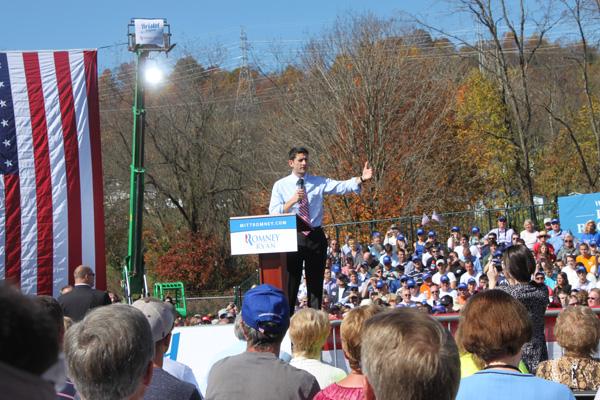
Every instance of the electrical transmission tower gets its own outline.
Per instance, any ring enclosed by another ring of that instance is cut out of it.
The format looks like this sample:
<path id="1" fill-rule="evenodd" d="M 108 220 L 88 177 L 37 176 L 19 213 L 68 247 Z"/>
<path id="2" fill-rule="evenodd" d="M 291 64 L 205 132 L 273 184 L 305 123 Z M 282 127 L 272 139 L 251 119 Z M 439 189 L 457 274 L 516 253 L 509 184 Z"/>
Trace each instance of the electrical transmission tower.
<path id="1" fill-rule="evenodd" d="M 248 58 L 249 46 L 246 34 L 244 28 L 241 28 L 240 42 L 241 56 L 241 64 L 239 70 L 238 86 L 236 95 L 235 112 L 237 113 L 249 110 L 255 103 L 255 90 L 254 83 L 249 66 Z"/>

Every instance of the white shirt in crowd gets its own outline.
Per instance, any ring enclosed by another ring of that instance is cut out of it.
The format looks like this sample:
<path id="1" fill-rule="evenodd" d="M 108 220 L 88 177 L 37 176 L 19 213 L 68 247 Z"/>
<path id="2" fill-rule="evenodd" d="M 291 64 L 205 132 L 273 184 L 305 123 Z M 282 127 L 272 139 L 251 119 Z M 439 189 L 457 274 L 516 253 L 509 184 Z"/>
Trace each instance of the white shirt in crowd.
<path id="1" fill-rule="evenodd" d="M 448 272 L 444 274 L 441 274 L 438 272 L 433 275 L 432 280 L 435 284 L 439 285 L 441 284 L 440 279 L 442 275 L 447 275 L 451 283 L 457 281 L 456 277 L 452 272 Z"/>
<path id="2" fill-rule="evenodd" d="M 460 283 L 468 284 L 468 280 L 472 278 L 476 280 L 477 283 L 481 275 L 481 273 L 474 272 L 476 273 L 474 275 L 470 275 L 468 272 L 465 272 L 462 276 L 461 274 Z"/>
<path id="3" fill-rule="evenodd" d="M 461 245 L 457 245 L 454 250 L 458 255 L 459 259 L 464 262 L 465 261 L 464 252 L 463 253 L 464 247 Z M 474 256 L 478 258 L 481 258 L 481 254 L 479 249 L 476 245 L 471 245 L 469 248 L 472 256 Z"/>
<path id="4" fill-rule="evenodd" d="M 449 295 L 454 299 L 458 298 L 457 297 L 457 291 L 453 289 L 449 291 L 444 291 L 444 290 L 440 288 L 440 298 L 445 297 L 443 296 Z"/>
<path id="5" fill-rule="evenodd" d="M 520 239 L 521 237 L 524 241 L 526 246 L 531 250 L 533 250 L 533 247 L 537 240 L 538 231 L 530 232 L 526 231 L 528 230 L 523 230 L 520 234 Z"/>
<path id="6" fill-rule="evenodd" d="M 343 370 L 324 363 L 318 360 L 305 358 L 306 357 L 293 357 L 289 364 L 299 369 L 307 371 L 316 378 L 321 388 L 324 388 L 345 378 L 347 374 Z"/>

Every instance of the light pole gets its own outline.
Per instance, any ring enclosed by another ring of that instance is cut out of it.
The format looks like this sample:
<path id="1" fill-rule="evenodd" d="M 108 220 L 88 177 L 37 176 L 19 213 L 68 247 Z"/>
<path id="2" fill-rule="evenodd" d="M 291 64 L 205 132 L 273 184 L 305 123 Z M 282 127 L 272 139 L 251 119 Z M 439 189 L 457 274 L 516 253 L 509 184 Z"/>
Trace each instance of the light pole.
<path id="1" fill-rule="evenodd" d="M 151 51 L 159 51 L 167 53 L 176 45 L 170 45 L 170 26 L 165 19 L 132 19 L 128 27 L 129 50 L 136 53 L 136 81 L 133 106 L 132 153 L 132 162 L 130 168 L 130 197 L 128 243 L 128 250 L 124 270 L 125 294 L 130 304 L 135 295 L 147 296 L 147 288 L 145 284 L 145 279 L 142 232 L 143 220 L 144 182 L 145 171 L 144 166 L 145 94 L 145 86 L 143 75 L 146 61 Z"/>

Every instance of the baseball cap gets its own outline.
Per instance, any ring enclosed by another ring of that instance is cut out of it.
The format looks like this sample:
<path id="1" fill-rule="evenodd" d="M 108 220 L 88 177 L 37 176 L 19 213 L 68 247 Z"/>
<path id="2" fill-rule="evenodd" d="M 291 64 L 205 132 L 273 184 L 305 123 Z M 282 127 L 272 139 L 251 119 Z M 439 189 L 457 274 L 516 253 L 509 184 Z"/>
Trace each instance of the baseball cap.
<path id="1" fill-rule="evenodd" d="M 391 257 L 386 255 L 386 256 L 383 257 L 383 264 L 390 264 L 392 263 L 392 259 Z"/>
<path id="2" fill-rule="evenodd" d="M 416 283 L 414 279 L 408 279 L 407 282 L 407 286 L 410 288 L 414 288 L 416 285 Z"/>
<path id="3" fill-rule="evenodd" d="M 597 246 L 597 242 L 594 240 L 590 240 L 589 245 L 592 246 L 596 247 Z"/>
<path id="4" fill-rule="evenodd" d="M 419 228 L 416 233 L 418 234 L 416 235 L 423 235 L 425 232 L 423 229 Z"/>
<path id="5" fill-rule="evenodd" d="M 499 216 L 497 220 L 501 222 L 506 222 L 507 220 L 505 216 Z"/>
<path id="6" fill-rule="evenodd" d="M 560 222 L 558 218 L 554 218 L 551 220 L 551 224 L 559 224 Z"/>
<path id="7" fill-rule="evenodd" d="M 446 263 L 447 262 L 443 259 L 439 259 L 434 263 L 437 265 L 445 265 Z"/>
<path id="8" fill-rule="evenodd" d="M 400 278 L 400 282 L 404 282 L 409 280 L 409 277 L 405 275 L 402 275 Z"/>
<path id="9" fill-rule="evenodd" d="M 424 275 L 423 273 L 422 280 L 424 281 L 431 278 L 432 277 L 431 274 L 427 273 L 425 273 Z"/>
<path id="10" fill-rule="evenodd" d="M 539 276 L 543 276 L 544 278 L 545 274 L 543 272 L 539 271 L 537 272 L 536 272 L 534 276 L 536 277 Z"/>
<path id="11" fill-rule="evenodd" d="M 397 230 L 398 228 L 399 227 L 395 224 L 392 224 L 390 227 L 391 230 Z"/>
<path id="12" fill-rule="evenodd" d="M 379 289 L 380 289 L 384 286 L 385 282 L 382 280 L 378 280 L 376 284 L 376 288 Z"/>
<path id="13" fill-rule="evenodd" d="M 375 231 L 372 233 L 372 237 L 380 237 L 381 235 L 381 233 L 377 231 Z"/>
<path id="14" fill-rule="evenodd" d="M 440 282 L 445 283 L 449 283 L 450 281 L 450 280 L 447 275 L 444 275 L 440 277 Z"/>
<path id="15" fill-rule="evenodd" d="M 452 306 L 453 304 L 453 299 L 450 295 L 446 295 L 440 298 L 440 304 L 441 304 L 446 307 Z"/>
<path id="16" fill-rule="evenodd" d="M 421 257 L 417 256 L 418 255 L 414 255 L 412 258 L 413 263 L 415 261 L 417 261 L 422 262 L 422 261 Z"/>
<path id="17" fill-rule="evenodd" d="M 445 313 L 447 312 L 446 307 L 445 307 L 442 305 L 432 306 L 432 313 L 434 314 Z"/>
<path id="18" fill-rule="evenodd" d="M 432 230 L 428 232 L 428 235 L 429 237 L 437 235 L 436 234 L 436 232 Z"/>
<path id="19" fill-rule="evenodd" d="M 165 338 L 171 331 L 173 329 L 175 317 L 173 307 L 170 303 L 167 303 L 155 298 L 148 297 L 139 299 L 133 303 L 133 306 L 142 312 L 147 318 L 151 328 L 153 340 L 155 343 Z"/>
<path id="20" fill-rule="evenodd" d="M 587 269 L 585 267 L 581 266 L 576 269 L 577 274 L 578 273 L 586 273 L 587 275 Z"/>
<path id="21" fill-rule="evenodd" d="M 397 237 L 397 240 L 400 241 L 405 241 L 405 236 L 401 234 L 400 233 Z"/>
<path id="22" fill-rule="evenodd" d="M 493 257 L 495 258 L 502 257 L 503 253 L 501 250 L 497 250 L 493 253 Z"/>
<path id="23" fill-rule="evenodd" d="M 242 310 L 242 316 L 243 322 L 252 328 L 264 333 L 279 334 L 285 333 L 289 326 L 289 306 L 286 297 L 282 291 L 269 284 L 263 284 L 250 289 L 244 296 Z"/>
<path id="24" fill-rule="evenodd" d="M 544 225 L 549 224 L 551 223 L 552 219 L 550 218 L 544 218 L 543 223 L 544 221 Z"/>
<path id="25" fill-rule="evenodd" d="M 451 232 L 460 232 L 460 228 L 458 226 L 454 226 L 451 228 Z"/>
<path id="26" fill-rule="evenodd" d="M 333 264 L 331 268 L 331 270 L 334 274 L 338 274 L 337 273 L 341 272 L 341 268 L 339 264 Z"/>
<path id="27" fill-rule="evenodd" d="M 471 232 L 474 233 L 479 233 L 480 231 L 479 227 L 475 226 L 473 228 L 472 226 Z"/>
<path id="28" fill-rule="evenodd" d="M 477 282 L 475 278 L 469 278 L 467 282 L 469 284 L 476 284 Z"/>
<path id="29" fill-rule="evenodd" d="M 466 290 L 468 288 L 466 283 L 461 283 L 457 285 L 457 289 L 460 290 Z"/>

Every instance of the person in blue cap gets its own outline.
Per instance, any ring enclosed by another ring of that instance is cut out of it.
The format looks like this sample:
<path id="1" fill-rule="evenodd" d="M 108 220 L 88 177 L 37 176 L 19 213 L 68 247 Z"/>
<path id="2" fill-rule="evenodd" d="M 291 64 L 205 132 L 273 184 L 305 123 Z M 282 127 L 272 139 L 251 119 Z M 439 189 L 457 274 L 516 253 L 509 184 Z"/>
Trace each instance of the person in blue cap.
<path id="1" fill-rule="evenodd" d="M 285 294 L 280 290 L 270 285 L 262 284 L 246 292 L 243 301 L 241 326 L 247 342 L 246 352 L 234 356 L 228 357 L 215 363 L 209 372 L 206 398 L 213 400 L 248 399 L 270 399 L 274 400 L 287 399 L 312 399 L 320 390 L 317 380 L 310 373 L 298 369 L 279 359 L 278 357 L 282 341 L 290 324 L 290 308 Z"/>
<path id="2" fill-rule="evenodd" d="M 485 245 L 483 236 L 481 235 L 480 228 L 477 226 L 473 226 L 471 229 L 471 235 L 469 241 L 469 245 L 473 246 L 477 246 L 480 250 Z"/>
<path id="3" fill-rule="evenodd" d="M 375 230 L 372 234 L 371 239 L 371 243 L 368 247 L 369 250 L 374 257 L 378 259 L 381 258 L 384 252 L 384 248 L 383 239 L 381 233 Z"/>
<path id="4" fill-rule="evenodd" d="M 514 234 L 514 230 L 508 226 L 507 219 L 504 215 L 498 217 L 497 221 L 498 227 L 493 229 L 487 234 L 488 238 L 491 233 L 495 234 L 498 245 L 502 248 L 510 246 L 512 241 L 512 235 Z"/>
<path id="5" fill-rule="evenodd" d="M 420 228 L 418 228 L 416 232 L 417 236 L 417 240 L 413 243 L 414 247 L 414 255 L 421 257 L 424 254 L 425 250 L 425 246 L 426 240 L 425 233 L 424 229 Z"/>
<path id="6" fill-rule="evenodd" d="M 595 282 L 590 281 L 588 278 L 588 272 L 584 265 L 579 265 L 576 270 L 577 276 L 577 280 L 573 286 L 573 289 L 584 290 L 588 291 L 595 287 Z"/>
<path id="7" fill-rule="evenodd" d="M 451 228 L 451 232 L 449 237 L 447 241 L 447 247 L 449 251 L 451 251 L 459 244 L 460 236 L 460 229 L 458 226 L 454 226 Z"/>
<path id="8" fill-rule="evenodd" d="M 391 244 L 388 244 L 384 245 L 384 251 L 380 257 L 379 260 L 380 264 L 385 264 L 383 260 L 389 259 L 391 262 L 391 266 L 395 268 L 398 264 L 398 260 L 397 255 L 393 252 L 393 248 Z"/>
<path id="9" fill-rule="evenodd" d="M 566 237 L 572 233 L 567 230 L 563 230 L 561 227 L 560 222 L 558 218 L 552 218 L 551 221 L 551 230 L 547 231 L 550 237 L 548 241 L 554 248 L 557 253 L 560 251 L 563 246 Z"/>

